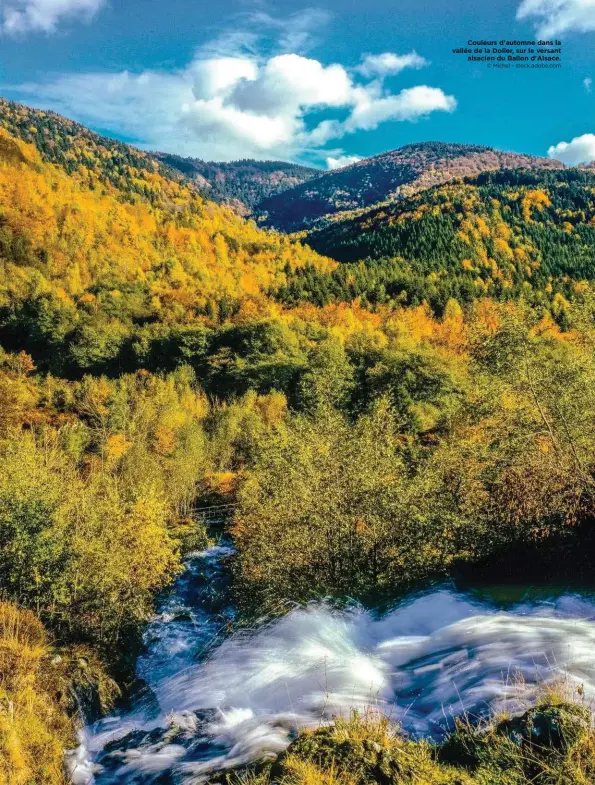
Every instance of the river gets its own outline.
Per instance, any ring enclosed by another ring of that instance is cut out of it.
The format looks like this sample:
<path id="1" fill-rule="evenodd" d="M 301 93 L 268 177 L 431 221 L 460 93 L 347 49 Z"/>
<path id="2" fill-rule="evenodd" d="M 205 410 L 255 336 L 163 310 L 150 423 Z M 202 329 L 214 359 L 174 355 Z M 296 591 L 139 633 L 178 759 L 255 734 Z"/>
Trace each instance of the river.
<path id="1" fill-rule="evenodd" d="M 81 745 L 70 758 L 74 785 L 178 785 L 203 782 L 215 771 L 235 767 L 282 751 L 302 728 L 313 728 L 337 715 L 348 716 L 353 709 L 377 708 L 392 717 L 411 733 L 439 739 L 462 711 L 476 717 L 505 706 L 511 712 L 525 709 L 545 681 L 562 680 L 568 690 L 582 684 L 586 695 L 595 696 L 595 600 L 585 595 L 565 594 L 513 604 L 445 588 L 409 598 L 380 615 L 355 605 L 339 609 L 321 601 L 292 609 L 284 616 L 258 625 L 254 630 L 230 633 L 235 613 L 227 598 L 227 567 L 231 549 L 223 544 L 189 556 L 175 587 L 160 601 L 158 614 L 146 629 L 144 653 L 137 662 L 137 675 L 146 685 L 129 710 L 104 719 L 81 732 Z"/>

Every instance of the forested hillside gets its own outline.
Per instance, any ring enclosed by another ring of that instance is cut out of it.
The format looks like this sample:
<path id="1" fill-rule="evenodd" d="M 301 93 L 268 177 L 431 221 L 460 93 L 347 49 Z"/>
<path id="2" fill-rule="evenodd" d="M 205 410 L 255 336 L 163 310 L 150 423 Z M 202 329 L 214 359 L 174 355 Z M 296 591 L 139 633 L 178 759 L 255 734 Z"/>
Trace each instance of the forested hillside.
<path id="1" fill-rule="evenodd" d="M 181 184 L 147 171 L 140 187 L 135 176 L 131 188 L 125 177 L 118 188 L 104 181 L 103 170 L 109 170 L 108 150 L 97 149 L 94 168 L 79 167 L 70 175 L 51 164 L 43 163 L 36 149 L 0 131 L 0 203 L 2 211 L 0 219 L 0 331 L 6 349 L 27 349 L 43 367 L 61 373 L 139 367 L 134 355 L 165 339 L 172 324 L 203 330 L 202 317 L 217 323 L 234 313 L 268 311 L 267 290 L 284 284 L 293 268 L 307 264 L 329 271 L 335 264 L 280 235 L 264 232 L 236 217 L 231 211 L 207 202 Z"/>
<path id="2" fill-rule="evenodd" d="M 151 186 L 152 175 L 159 174 L 168 180 L 185 181 L 198 192 L 212 201 L 231 205 L 239 213 L 248 215 L 258 203 L 266 198 L 291 188 L 321 174 L 320 170 L 287 162 L 246 160 L 227 163 L 217 163 L 165 153 L 148 153 L 113 139 L 96 134 L 78 123 L 50 112 L 40 111 L 0 98 L 0 126 L 24 141 L 35 144 L 44 160 L 61 165 L 69 173 L 90 171 L 99 179 L 128 192 L 136 193 L 150 199 L 155 195 Z"/>
<path id="3" fill-rule="evenodd" d="M 530 172 L 519 170 L 486 173 L 467 181 L 439 186 L 393 204 L 385 204 L 333 223 L 325 229 L 311 232 L 307 238 L 312 247 L 344 263 L 329 275 L 306 269 L 298 272 L 290 285 L 279 294 L 288 303 L 308 296 L 320 303 L 359 296 L 372 303 L 418 304 L 426 300 L 440 313 L 451 296 L 462 303 L 487 295 L 498 299 L 523 298 L 559 309 L 595 276 L 595 176 L 588 168 L 555 172 Z"/>
<path id="4" fill-rule="evenodd" d="M 161 164 L 149 155 L 131 146 L 100 135 L 71 120 L 51 112 L 40 111 L 0 98 L 0 126 L 17 138 L 34 145 L 44 161 L 57 164 L 68 174 L 77 173 L 92 187 L 98 183 L 112 185 L 131 198 L 141 197 L 150 201 L 167 194 L 166 184 L 168 180 L 179 181 L 183 178 L 180 173 Z M 156 188 L 155 184 L 158 179 L 155 175 L 163 175 L 160 186 Z"/>
<path id="5" fill-rule="evenodd" d="M 281 161 L 260 161 L 248 159 L 226 163 L 207 162 L 197 159 L 162 153 L 152 153 L 153 156 L 195 183 L 197 188 L 208 198 L 219 203 L 229 204 L 241 214 L 249 215 L 261 201 L 321 175 L 321 170 Z"/>
<path id="6" fill-rule="evenodd" d="M 554 160 L 503 152 L 487 147 L 436 142 L 426 142 L 405 146 L 358 162 L 345 168 L 327 173 L 320 177 L 262 202 L 256 207 L 256 215 L 263 224 L 285 231 L 296 231 L 328 223 L 335 214 L 397 199 L 452 180 L 475 176 L 484 172 L 518 168 L 527 170 L 562 169 L 564 165 Z"/>

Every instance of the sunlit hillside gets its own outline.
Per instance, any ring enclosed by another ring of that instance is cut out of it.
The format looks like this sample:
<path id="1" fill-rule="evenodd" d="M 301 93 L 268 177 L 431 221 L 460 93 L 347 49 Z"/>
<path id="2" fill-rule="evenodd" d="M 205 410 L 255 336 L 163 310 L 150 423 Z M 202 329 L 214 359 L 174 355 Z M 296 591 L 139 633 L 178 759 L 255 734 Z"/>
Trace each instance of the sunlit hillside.
<path id="1" fill-rule="evenodd" d="M 87 331 L 92 352 L 101 352 L 100 343 L 118 344 L 138 326 L 159 322 L 189 324 L 204 319 L 218 321 L 244 309 L 252 313 L 268 308 L 266 293 L 283 285 L 292 271 L 307 264 L 325 272 L 337 265 L 286 237 L 257 229 L 225 208 L 205 201 L 188 187 L 154 172 L 145 174 L 142 187 L 158 196 L 154 200 L 128 188 L 128 180 L 118 187 L 106 181 L 97 170 L 80 167 L 70 175 L 56 165 L 44 162 L 35 147 L 0 131 L 0 320 L 9 334 L 19 330 L 19 313 L 36 308 L 58 333 Z"/>
<path id="2" fill-rule="evenodd" d="M 287 302 L 297 302 L 307 293 L 313 293 L 318 303 L 358 296 L 369 303 L 417 305 L 426 300 L 440 313 L 451 297 L 462 303 L 487 295 L 499 299 L 523 298 L 555 310 L 589 286 L 595 278 L 595 176 L 587 168 L 552 171 L 505 170 L 429 189 L 401 201 L 343 215 L 323 229 L 309 233 L 307 240 L 313 248 L 343 263 L 329 275 L 312 270 L 298 270 L 289 287 L 279 294 Z"/>

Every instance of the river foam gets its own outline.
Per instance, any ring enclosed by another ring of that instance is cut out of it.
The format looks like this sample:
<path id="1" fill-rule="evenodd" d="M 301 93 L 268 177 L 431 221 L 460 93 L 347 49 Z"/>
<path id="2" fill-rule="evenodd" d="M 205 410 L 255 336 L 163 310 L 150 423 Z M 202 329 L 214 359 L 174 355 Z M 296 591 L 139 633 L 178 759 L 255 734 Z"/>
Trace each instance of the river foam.
<path id="1" fill-rule="evenodd" d="M 212 648 L 218 627 L 232 612 L 206 603 L 204 592 L 221 578 L 217 567 L 226 550 L 210 550 L 191 559 L 187 572 L 148 631 L 148 651 L 139 662 L 139 673 L 150 685 L 150 699 L 145 697 L 129 714 L 109 718 L 86 730 L 73 781 L 99 785 L 202 782 L 215 770 L 237 766 L 282 751 L 301 728 L 312 728 L 337 716 L 348 716 L 352 710 L 373 707 L 391 716 L 411 733 L 439 738 L 457 714 L 483 715 L 505 704 L 509 710 L 522 709 L 532 700 L 538 684 L 562 677 L 570 685 L 582 684 L 586 695 L 595 695 L 595 603 L 569 594 L 554 601 L 520 605 L 504 612 L 447 589 L 418 596 L 379 618 L 360 607 L 339 610 L 321 602 L 298 608 L 252 632 L 236 633 Z"/>

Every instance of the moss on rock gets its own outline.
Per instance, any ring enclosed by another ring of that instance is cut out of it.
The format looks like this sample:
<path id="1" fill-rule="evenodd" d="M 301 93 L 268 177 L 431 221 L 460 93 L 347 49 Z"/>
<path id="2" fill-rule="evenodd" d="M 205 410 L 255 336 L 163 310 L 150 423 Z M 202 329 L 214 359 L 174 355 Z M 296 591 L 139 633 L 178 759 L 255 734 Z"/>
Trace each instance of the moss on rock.
<path id="1" fill-rule="evenodd" d="M 530 709 L 520 716 L 502 720 L 496 724 L 474 727 L 468 724 L 460 724 L 455 731 L 443 744 L 436 748 L 436 756 L 441 763 L 462 767 L 469 771 L 479 785 L 524 785 L 529 782 L 538 785 L 578 785 L 595 782 L 595 737 L 591 712 L 584 706 L 572 703 L 544 703 Z"/>
<path id="2" fill-rule="evenodd" d="M 585 706 L 564 702 L 549 702 L 533 707 L 520 716 L 477 725 L 459 720 L 453 733 L 440 745 L 409 739 L 385 718 L 373 713 L 362 715 L 354 713 L 349 721 L 338 719 L 335 724 L 304 732 L 271 764 L 237 773 L 236 780 L 249 785 L 402 785 L 595 785 L 595 734 L 591 713 Z"/>
<path id="3" fill-rule="evenodd" d="M 271 781 L 292 785 L 313 785 L 325 782 L 329 772 L 333 772 L 334 781 L 342 782 L 346 776 L 353 785 L 457 785 L 472 785 L 473 781 L 466 772 L 439 763 L 436 759 L 434 747 L 426 741 L 413 741 L 407 738 L 385 718 L 373 713 L 361 715 L 354 713 L 349 721 L 340 719 L 334 724 L 301 734 L 277 760 L 271 769 Z M 304 777 L 304 767 L 299 763 L 307 763 L 308 776 Z M 300 771 L 303 776 L 296 776 Z"/>

